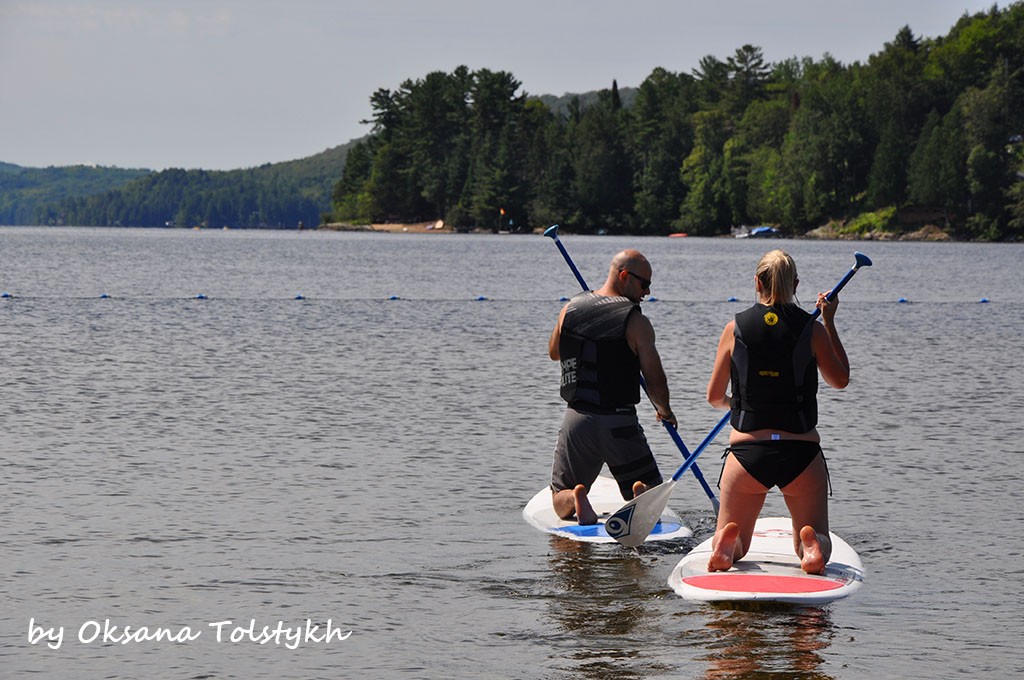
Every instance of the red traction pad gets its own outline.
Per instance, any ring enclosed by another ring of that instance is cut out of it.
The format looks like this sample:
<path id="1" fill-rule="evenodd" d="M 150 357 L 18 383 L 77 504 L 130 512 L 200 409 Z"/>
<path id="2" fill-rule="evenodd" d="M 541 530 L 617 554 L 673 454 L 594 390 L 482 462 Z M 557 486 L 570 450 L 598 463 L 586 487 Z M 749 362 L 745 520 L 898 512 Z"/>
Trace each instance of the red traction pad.
<path id="1" fill-rule="evenodd" d="M 793 576 L 782 576 L 758 574 L 721 573 L 682 578 L 682 582 L 701 589 L 734 592 L 767 593 L 809 593 L 829 591 L 843 587 L 842 583 L 825 578 Z"/>

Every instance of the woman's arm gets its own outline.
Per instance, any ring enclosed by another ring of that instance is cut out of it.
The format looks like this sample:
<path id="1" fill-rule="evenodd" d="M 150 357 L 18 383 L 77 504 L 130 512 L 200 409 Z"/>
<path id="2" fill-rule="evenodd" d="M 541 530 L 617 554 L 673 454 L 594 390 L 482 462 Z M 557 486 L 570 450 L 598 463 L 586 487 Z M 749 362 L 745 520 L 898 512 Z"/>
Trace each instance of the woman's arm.
<path id="1" fill-rule="evenodd" d="M 712 374 L 707 387 L 706 397 L 709 404 L 716 408 L 730 408 L 731 406 L 727 390 L 731 376 L 731 355 L 734 343 L 734 335 L 735 321 L 730 321 L 725 327 L 720 338 Z"/>
<path id="2" fill-rule="evenodd" d="M 815 323 L 812 338 L 812 348 L 820 373 L 827 384 L 836 389 L 843 389 L 849 384 L 850 368 L 849 360 L 836 328 L 834 318 L 838 305 L 838 298 L 828 301 L 824 293 L 820 293 L 816 306 L 821 310 L 821 323 Z"/>

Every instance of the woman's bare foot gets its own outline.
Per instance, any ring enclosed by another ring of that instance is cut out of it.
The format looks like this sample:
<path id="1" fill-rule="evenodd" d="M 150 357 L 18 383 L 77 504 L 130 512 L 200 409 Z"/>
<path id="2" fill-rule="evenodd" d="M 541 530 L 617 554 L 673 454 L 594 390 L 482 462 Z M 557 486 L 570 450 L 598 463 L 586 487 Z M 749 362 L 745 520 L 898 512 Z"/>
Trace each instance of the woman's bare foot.
<path id="1" fill-rule="evenodd" d="M 728 522 L 719 532 L 708 565 L 708 572 L 729 570 L 733 565 L 739 531 L 739 525 L 734 522 Z"/>
<path id="2" fill-rule="evenodd" d="M 633 483 L 632 489 L 633 493 L 633 497 L 635 498 L 648 490 L 647 485 L 643 482 L 638 480 Z"/>
<path id="3" fill-rule="evenodd" d="M 582 484 L 578 484 L 572 491 L 574 501 L 577 520 L 579 525 L 592 525 L 597 523 L 597 516 L 589 500 L 586 487 Z"/>
<path id="4" fill-rule="evenodd" d="M 817 534 L 812 526 L 808 525 L 801 529 L 799 535 L 802 549 L 801 562 L 801 567 L 805 573 L 812 574 L 824 574 L 825 568 L 825 561 Z"/>

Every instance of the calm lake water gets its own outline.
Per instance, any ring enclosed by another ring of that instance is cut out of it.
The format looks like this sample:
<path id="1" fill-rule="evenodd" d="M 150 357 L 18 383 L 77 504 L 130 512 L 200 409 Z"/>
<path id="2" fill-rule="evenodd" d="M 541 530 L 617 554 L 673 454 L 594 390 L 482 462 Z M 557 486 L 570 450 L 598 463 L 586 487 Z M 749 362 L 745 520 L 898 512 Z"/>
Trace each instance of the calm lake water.
<path id="1" fill-rule="evenodd" d="M 692 539 L 639 548 L 576 544 L 535 531 L 521 519 L 521 508 L 546 482 L 561 414 L 557 365 L 546 357 L 546 341 L 564 297 L 578 288 L 551 240 L 537 236 L 341 234 L 337 233 L 3 228 L 0 236 L 0 342 L 0 460 L 4 464 L 0 536 L 0 666 L 9 678 L 609 678 L 1004 678 L 1024 673 L 1022 494 L 1024 463 L 1024 245 L 586 237 L 566 235 L 561 239 L 592 286 L 602 283 L 611 254 L 624 247 L 639 247 L 654 266 L 653 297 L 643 307 L 655 325 L 683 438 L 693 447 L 721 416 L 702 400 L 721 327 L 752 299 L 753 266 L 764 251 L 780 244 L 797 258 L 805 307 L 851 268 L 855 249 L 874 259 L 843 292 L 837 320 L 854 369 L 846 391 L 822 389 L 820 429 L 832 476 L 832 528 L 860 552 L 868 573 L 865 586 L 851 598 L 826 607 L 749 611 L 688 603 L 665 583 L 678 558 L 713 530 L 711 504 L 691 476 L 684 477 L 670 503 L 695 531 Z M 663 473 L 670 474 L 682 460 L 648 408 L 643 420 Z M 711 483 L 717 478 L 724 433 L 698 462 Z M 310 638 L 269 637 L 274 629 L 304 631 L 318 625 Z M 125 626 L 175 637 L 155 641 L 124 633 Z M 786 513 L 776 491 L 764 514 Z"/>

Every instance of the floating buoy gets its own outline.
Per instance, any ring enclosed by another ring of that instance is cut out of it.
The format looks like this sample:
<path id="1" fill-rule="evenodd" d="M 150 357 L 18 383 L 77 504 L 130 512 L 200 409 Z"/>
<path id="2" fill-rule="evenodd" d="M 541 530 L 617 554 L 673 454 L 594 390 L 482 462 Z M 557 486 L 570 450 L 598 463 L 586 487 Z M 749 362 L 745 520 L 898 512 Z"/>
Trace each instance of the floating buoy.
<path id="1" fill-rule="evenodd" d="M 10 293 L 5 291 L 1 295 L 0 293 L 0 298 L 11 298 L 12 296 Z"/>
<path id="2" fill-rule="evenodd" d="M 108 294 L 104 293 L 99 296 L 101 300 L 102 299 L 108 299 L 110 296 Z"/>
<path id="3" fill-rule="evenodd" d="M 899 303 L 907 303 L 909 302 L 905 297 L 901 297 L 896 301 Z"/>
<path id="4" fill-rule="evenodd" d="M 195 296 L 195 299 L 200 300 L 204 300 L 208 299 L 206 295 L 201 293 Z"/>
<path id="5" fill-rule="evenodd" d="M 477 296 L 476 300 L 479 301 L 486 301 L 488 298 L 486 296 L 480 295 L 481 296 Z"/>
<path id="6" fill-rule="evenodd" d="M 389 300 L 398 300 L 402 299 L 398 296 L 396 295 L 392 295 L 387 298 Z"/>
<path id="7" fill-rule="evenodd" d="M 989 299 L 986 297 L 982 297 L 979 301 L 979 303 L 985 304 L 983 303 L 989 303 Z"/>
<path id="8" fill-rule="evenodd" d="M 570 298 L 566 296 L 561 296 L 558 300 L 564 302 L 569 300 Z"/>
<path id="9" fill-rule="evenodd" d="M 301 294 L 297 294 L 294 299 L 297 300 L 303 300 L 306 298 Z"/>
<path id="10" fill-rule="evenodd" d="M 730 302 L 737 302 L 738 300 L 736 297 L 732 296 L 730 296 L 727 301 Z"/>
<path id="11" fill-rule="evenodd" d="M 658 298 L 654 296 L 649 296 L 647 299 L 648 302 L 657 302 L 658 300 Z"/>

